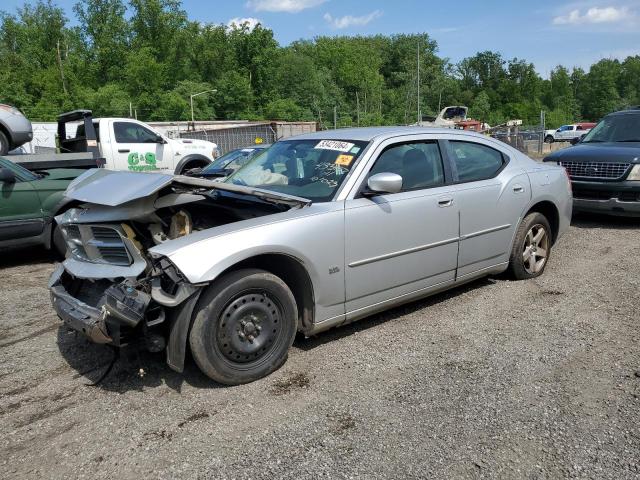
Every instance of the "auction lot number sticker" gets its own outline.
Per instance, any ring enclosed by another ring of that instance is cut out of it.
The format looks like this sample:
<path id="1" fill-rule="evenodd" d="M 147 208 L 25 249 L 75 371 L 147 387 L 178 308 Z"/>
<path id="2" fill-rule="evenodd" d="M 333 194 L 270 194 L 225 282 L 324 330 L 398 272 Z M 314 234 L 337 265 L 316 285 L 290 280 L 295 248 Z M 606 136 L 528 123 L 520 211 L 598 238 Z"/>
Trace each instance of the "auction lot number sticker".
<path id="1" fill-rule="evenodd" d="M 313 148 L 317 149 L 334 150 L 334 151 L 347 152 L 355 145 L 349 142 L 330 140 L 322 140 Z"/>

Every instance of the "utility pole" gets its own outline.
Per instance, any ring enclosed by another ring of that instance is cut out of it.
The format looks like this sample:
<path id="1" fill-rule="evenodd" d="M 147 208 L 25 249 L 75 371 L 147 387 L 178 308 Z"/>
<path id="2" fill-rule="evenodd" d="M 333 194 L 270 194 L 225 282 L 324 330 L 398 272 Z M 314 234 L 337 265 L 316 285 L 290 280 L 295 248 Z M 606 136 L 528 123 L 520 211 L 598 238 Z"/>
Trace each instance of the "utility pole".
<path id="1" fill-rule="evenodd" d="M 60 72 L 61 80 L 64 93 L 66 95 L 68 94 L 66 86 L 66 83 L 64 75 L 62 62 L 60 50 L 60 42 L 58 39 L 57 44 L 57 60 Z"/>
<path id="2" fill-rule="evenodd" d="M 439 96 L 438 109 L 437 113 L 439 113 L 441 110 L 441 102 L 442 94 L 442 90 L 440 90 Z"/>
<path id="3" fill-rule="evenodd" d="M 214 90 L 209 90 L 190 95 L 191 116 L 192 120 L 192 124 L 194 124 L 194 114 L 193 99 L 198 96 L 209 93 L 216 93 L 218 89 L 212 89 Z"/>
<path id="4" fill-rule="evenodd" d="M 129 118 L 133 118 L 132 103 L 133 102 L 130 102 L 129 107 Z"/>
<path id="5" fill-rule="evenodd" d="M 334 129 L 337 129 L 337 106 L 334 106 Z"/>
<path id="6" fill-rule="evenodd" d="M 417 57 L 417 107 L 418 122 L 419 124 L 422 120 L 421 112 L 420 87 L 420 45 L 418 42 Z"/>
<path id="7" fill-rule="evenodd" d="M 359 100 L 359 96 L 358 91 L 356 91 L 357 109 L 357 126 L 360 126 L 360 111 Z"/>

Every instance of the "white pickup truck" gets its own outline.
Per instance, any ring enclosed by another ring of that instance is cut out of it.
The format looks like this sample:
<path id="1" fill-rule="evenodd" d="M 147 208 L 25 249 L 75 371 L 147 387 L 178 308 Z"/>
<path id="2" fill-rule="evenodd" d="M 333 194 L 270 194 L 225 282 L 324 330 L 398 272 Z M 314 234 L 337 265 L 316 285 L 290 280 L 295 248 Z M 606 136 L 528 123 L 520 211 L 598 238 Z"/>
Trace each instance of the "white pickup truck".
<path id="1" fill-rule="evenodd" d="M 595 126 L 595 123 L 584 122 L 568 125 L 564 125 L 555 130 L 545 130 L 544 142 L 548 143 L 570 141 L 576 138 L 579 138 L 586 134 L 589 130 Z"/>
<path id="2" fill-rule="evenodd" d="M 125 118 L 93 118 L 90 110 L 78 110 L 58 116 L 57 139 L 59 154 L 16 155 L 11 158 L 14 162 L 32 170 L 61 167 L 89 168 L 98 165 L 112 170 L 147 171 L 181 174 L 194 168 L 203 168 L 214 160 L 218 155 L 218 146 L 214 143 L 202 140 L 182 139 L 171 139 L 155 131 L 149 126 L 137 120 Z"/>

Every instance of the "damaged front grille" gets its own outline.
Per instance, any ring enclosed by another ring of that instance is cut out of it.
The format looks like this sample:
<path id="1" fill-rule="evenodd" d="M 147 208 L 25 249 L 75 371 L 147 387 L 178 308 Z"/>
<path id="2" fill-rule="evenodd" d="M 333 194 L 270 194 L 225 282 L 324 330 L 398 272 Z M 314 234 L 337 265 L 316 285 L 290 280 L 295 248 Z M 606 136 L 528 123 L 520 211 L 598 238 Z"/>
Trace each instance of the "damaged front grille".
<path id="1" fill-rule="evenodd" d="M 81 260 L 97 263 L 103 263 L 120 266 L 128 266 L 132 264 L 133 260 L 126 246 L 123 234 L 118 226 L 114 226 L 78 225 L 72 224 L 63 226 L 63 231 L 71 253 L 77 258 Z"/>

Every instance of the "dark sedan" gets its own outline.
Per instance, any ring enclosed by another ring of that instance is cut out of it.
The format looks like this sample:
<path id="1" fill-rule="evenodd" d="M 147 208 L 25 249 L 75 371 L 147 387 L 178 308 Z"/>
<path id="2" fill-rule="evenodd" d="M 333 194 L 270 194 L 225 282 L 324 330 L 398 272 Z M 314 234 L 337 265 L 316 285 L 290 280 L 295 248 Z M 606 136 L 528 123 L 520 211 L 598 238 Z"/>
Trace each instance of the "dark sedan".
<path id="1" fill-rule="evenodd" d="M 574 201 L 574 211 L 598 212 L 611 215 L 632 216 L 640 216 L 640 106 L 607 115 L 588 133 L 575 146 L 555 152 L 544 159 L 545 162 L 556 162 L 567 170 L 572 182 Z"/>
<path id="2" fill-rule="evenodd" d="M 223 178 L 230 175 L 249 162 L 253 158 L 264 151 L 272 145 L 267 145 L 261 144 L 239 149 L 233 150 L 223 155 L 204 168 L 198 168 L 190 170 L 186 175 L 208 178 Z"/>

